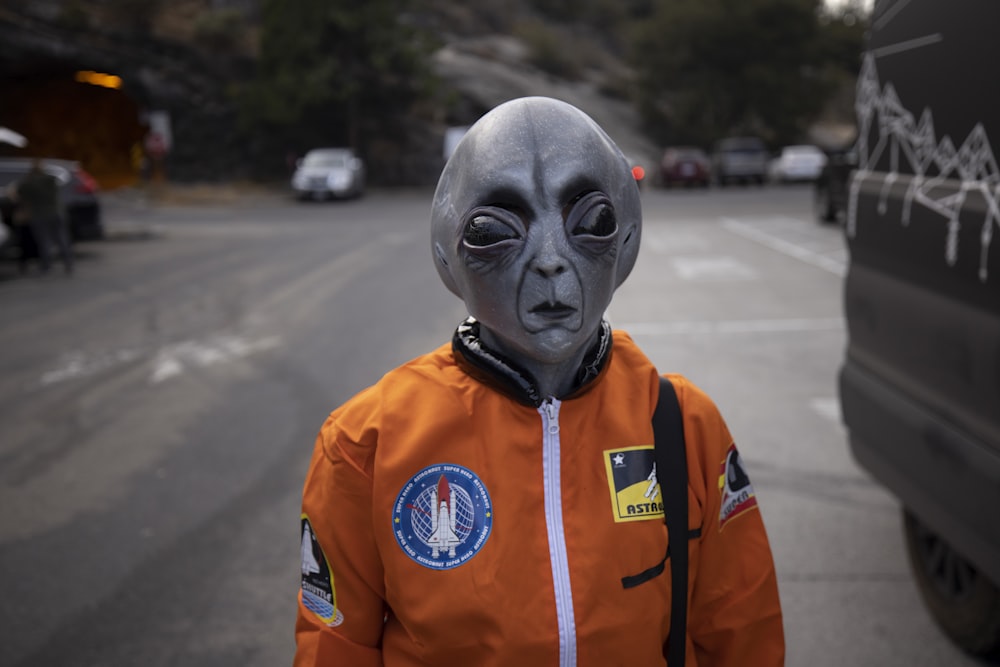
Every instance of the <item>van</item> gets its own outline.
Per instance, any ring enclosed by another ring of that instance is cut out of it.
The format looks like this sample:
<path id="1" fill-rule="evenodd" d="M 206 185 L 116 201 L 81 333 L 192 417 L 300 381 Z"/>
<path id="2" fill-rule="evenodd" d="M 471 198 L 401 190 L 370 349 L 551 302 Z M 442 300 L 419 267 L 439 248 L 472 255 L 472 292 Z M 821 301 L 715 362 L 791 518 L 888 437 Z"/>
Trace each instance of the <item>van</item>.
<path id="1" fill-rule="evenodd" d="M 996 157 L 1000 146 L 1000 90 L 991 63 L 1000 61 L 1000 43 L 994 34 L 1000 23 L 1000 3 L 975 0 L 877 2 L 857 87 L 857 165 L 851 173 L 844 229 L 850 252 L 843 297 L 849 339 L 839 378 L 839 393 L 851 450 L 858 463 L 900 500 L 906 546 L 914 579 L 931 615 L 953 641 L 969 653 L 981 656 L 1000 656 L 1000 171 Z"/>

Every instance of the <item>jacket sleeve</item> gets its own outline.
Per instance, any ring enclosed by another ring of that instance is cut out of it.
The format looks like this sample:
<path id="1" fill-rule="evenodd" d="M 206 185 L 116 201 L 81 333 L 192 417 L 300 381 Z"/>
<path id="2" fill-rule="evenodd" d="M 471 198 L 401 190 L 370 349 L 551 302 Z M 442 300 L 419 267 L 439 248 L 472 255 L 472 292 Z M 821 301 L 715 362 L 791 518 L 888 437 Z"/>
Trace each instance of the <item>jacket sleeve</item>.
<path id="1" fill-rule="evenodd" d="M 295 667 L 380 667 L 382 663 L 381 642 L 385 613 L 382 565 L 372 531 L 372 469 L 377 430 L 366 423 L 354 429 L 349 416 L 339 410 L 331 415 L 319 433 L 304 485 L 302 507 L 302 578 L 295 631 L 296 641 Z M 315 539 L 311 560 L 309 550 L 310 532 Z"/>
<path id="2" fill-rule="evenodd" d="M 763 520 L 751 482 L 730 434 L 714 403 L 694 385 L 683 381 L 679 395 L 683 411 L 689 470 L 689 488 L 698 509 L 692 508 L 692 519 L 697 512 L 701 519 L 701 535 L 697 550 L 697 573 L 690 585 L 689 636 L 698 667 L 721 667 L 731 665 L 750 667 L 776 667 L 784 664 L 784 644 L 783 627 L 775 568 Z"/>

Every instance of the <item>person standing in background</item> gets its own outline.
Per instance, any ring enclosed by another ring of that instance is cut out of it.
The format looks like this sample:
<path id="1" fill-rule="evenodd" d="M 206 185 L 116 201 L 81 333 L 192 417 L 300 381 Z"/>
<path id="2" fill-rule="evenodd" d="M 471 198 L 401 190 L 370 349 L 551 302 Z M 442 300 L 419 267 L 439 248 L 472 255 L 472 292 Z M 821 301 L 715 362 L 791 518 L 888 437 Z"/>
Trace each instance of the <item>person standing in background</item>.
<path id="1" fill-rule="evenodd" d="M 71 274 L 73 270 L 73 260 L 65 222 L 62 214 L 58 180 L 53 176 L 45 172 L 41 159 L 35 158 L 32 162 L 31 169 L 17 185 L 15 189 L 17 204 L 26 218 L 28 227 L 36 245 L 42 274 L 48 273 L 51 267 L 53 246 L 58 253 L 67 274 Z M 22 263 L 21 267 L 22 273 L 25 267 Z"/>

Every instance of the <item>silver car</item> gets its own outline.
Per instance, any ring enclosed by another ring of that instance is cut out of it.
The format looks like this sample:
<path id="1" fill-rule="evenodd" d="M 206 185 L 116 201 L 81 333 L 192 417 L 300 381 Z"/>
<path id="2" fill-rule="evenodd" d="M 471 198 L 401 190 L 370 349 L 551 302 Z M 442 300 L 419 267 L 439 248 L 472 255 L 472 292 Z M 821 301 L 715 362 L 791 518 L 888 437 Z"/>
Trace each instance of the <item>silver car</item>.
<path id="1" fill-rule="evenodd" d="M 311 150 L 298 162 L 291 182 L 293 190 L 300 199 L 321 199 L 358 197 L 363 194 L 365 187 L 365 169 L 363 161 L 349 148 L 320 148 Z"/>

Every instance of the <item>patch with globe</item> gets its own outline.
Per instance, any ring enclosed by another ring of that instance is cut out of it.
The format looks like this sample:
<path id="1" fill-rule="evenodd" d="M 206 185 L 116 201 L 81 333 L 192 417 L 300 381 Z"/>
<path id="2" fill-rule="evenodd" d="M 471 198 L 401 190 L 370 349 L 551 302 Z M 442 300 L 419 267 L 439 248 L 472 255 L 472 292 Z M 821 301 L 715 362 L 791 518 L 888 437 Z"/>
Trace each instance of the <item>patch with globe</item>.
<path id="1" fill-rule="evenodd" d="M 485 544 L 492 530 L 493 510 L 489 495 L 484 485 L 477 475 L 467 468 L 455 464 L 443 463 L 426 467 L 414 475 L 401 490 L 393 507 L 393 532 L 400 547 L 412 560 L 425 567 L 442 570 L 460 566 L 474 556 Z"/>

